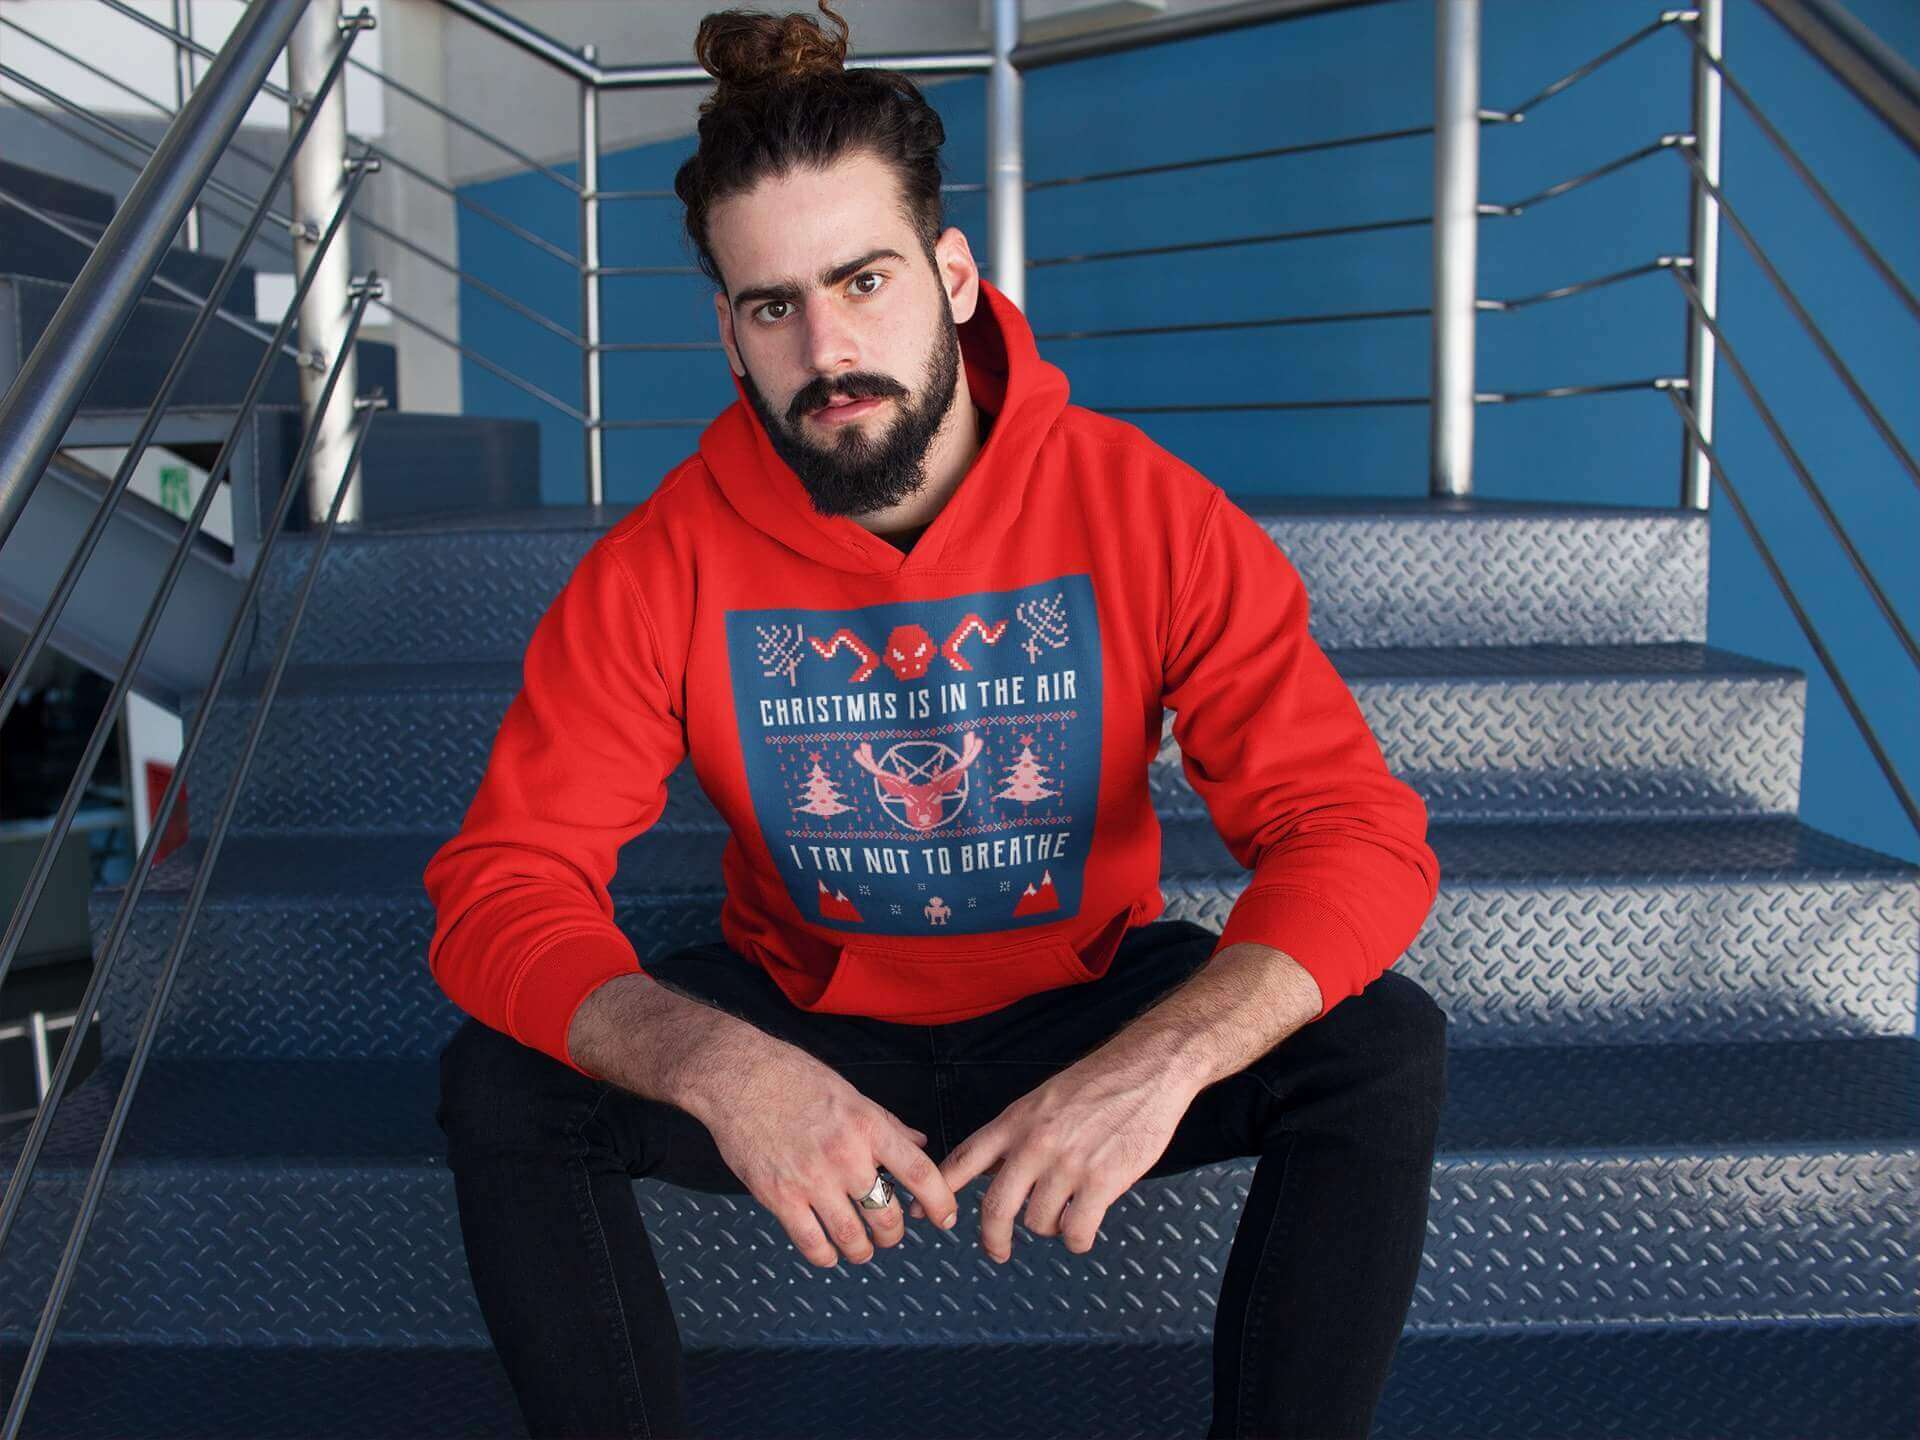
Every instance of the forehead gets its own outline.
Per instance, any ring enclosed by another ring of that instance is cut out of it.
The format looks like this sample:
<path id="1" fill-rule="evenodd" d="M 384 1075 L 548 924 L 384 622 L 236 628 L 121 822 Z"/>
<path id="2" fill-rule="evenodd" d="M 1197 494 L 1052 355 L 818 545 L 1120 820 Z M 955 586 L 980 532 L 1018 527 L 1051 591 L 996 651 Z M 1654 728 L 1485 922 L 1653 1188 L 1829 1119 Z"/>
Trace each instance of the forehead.
<path id="1" fill-rule="evenodd" d="M 903 208 L 899 179 L 890 165 L 868 152 L 855 152 L 821 168 L 803 167 L 763 179 L 751 189 L 718 202 L 710 213 L 707 239 L 730 290 L 789 281 L 811 286 L 823 268 L 855 254 L 885 246 L 911 256 L 918 248 Z"/>

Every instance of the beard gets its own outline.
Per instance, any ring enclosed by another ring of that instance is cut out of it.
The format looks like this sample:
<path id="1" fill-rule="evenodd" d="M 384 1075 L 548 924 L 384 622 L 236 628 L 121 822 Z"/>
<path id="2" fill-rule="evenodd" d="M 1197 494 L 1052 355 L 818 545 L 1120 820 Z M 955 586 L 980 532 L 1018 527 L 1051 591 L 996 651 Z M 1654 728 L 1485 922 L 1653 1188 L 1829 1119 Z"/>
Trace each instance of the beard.
<path id="1" fill-rule="evenodd" d="M 895 379 L 873 372 L 849 372 L 830 379 L 817 376 L 796 392 L 784 415 L 777 415 L 748 372 L 741 383 L 774 448 L 801 481 L 818 513 L 829 516 L 851 515 L 893 507 L 916 492 L 925 481 L 924 456 L 953 405 L 960 363 L 959 335 L 950 309 L 942 302 L 922 388 L 917 397 Z M 828 445 L 817 444 L 802 431 L 803 417 L 832 398 L 892 397 L 900 401 L 899 412 L 884 433 L 870 437 L 858 422 L 846 424 Z"/>

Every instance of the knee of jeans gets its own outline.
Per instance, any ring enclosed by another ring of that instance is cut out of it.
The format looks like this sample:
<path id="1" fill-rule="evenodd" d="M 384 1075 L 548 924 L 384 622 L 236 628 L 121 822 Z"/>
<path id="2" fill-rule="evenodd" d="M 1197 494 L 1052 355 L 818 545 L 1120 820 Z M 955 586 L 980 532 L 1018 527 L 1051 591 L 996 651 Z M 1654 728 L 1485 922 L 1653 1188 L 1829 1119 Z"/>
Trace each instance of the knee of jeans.
<path id="1" fill-rule="evenodd" d="M 1439 1099 L 1445 1095 L 1449 1019 L 1444 1009 L 1421 984 L 1409 975 L 1391 969 L 1382 973 L 1367 989 L 1378 991 L 1375 1022 L 1386 1032 L 1382 1043 L 1408 1075 Z"/>
<path id="2" fill-rule="evenodd" d="M 574 1106 L 591 1106 L 597 1095 L 598 1083 L 477 1019 L 469 1016 L 449 1040 L 439 1055 L 439 1095 L 434 1116 L 454 1151 L 469 1154 L 487 1150 L 519 1152 L 548 1147 L 562 1137 Z"/>

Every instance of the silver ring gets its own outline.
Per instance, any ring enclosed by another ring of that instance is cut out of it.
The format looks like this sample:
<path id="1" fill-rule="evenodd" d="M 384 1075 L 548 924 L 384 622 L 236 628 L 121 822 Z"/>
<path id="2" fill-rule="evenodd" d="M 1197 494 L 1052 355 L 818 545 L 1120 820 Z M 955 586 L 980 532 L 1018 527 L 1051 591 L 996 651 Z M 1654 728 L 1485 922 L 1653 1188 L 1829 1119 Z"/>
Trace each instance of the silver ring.
<path id="1" fill-rule="evenodd" d="M 895 1199 L 895 1189 L 883 1170 L 878 1171 L 873 1185 L 866 1194 L 856 1197 L 857 1203 L 863 1208 L 874 1210 L 884 1208 Z"/>

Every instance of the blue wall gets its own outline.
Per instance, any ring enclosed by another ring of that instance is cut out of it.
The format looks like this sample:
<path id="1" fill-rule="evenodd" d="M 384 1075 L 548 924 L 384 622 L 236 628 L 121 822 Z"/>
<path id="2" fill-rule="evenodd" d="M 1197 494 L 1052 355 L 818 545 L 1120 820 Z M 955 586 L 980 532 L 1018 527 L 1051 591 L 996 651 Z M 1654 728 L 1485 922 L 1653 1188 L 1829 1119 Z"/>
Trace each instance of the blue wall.
<path id="1" fill-rule="evenodd" d="M 1028 169 L 1033 180 L 1423 124 L 1432 118 L 1431 3 L 1400 1 L 1043 71 L 1027 85 Z M 1348 150 L 1032 192 L 1028 258 L 1429 214 L 1432 142 L 1422 137 Z M 1431 290 L 1430 231 L 1420 229 L 1033 270 L 1027 310 L 1036 332 L 1427 305 Z M 1429 326 L 1420 318 L 1135 339 L 1042 341 L 1091 406 L 1425 395 Z M 1910 626 L 1920 626 L 1920 583 L 1909 557 L 1920 534 L 1920 497 L 1730 228 L 1723 227 L 1721 317 L 1731 341 Z M 1920 332 L 1728 95 L 1723 183 L 1730 198 L 1911 449 L 1920 450 Z M 1722 365 L 1718 409 L 1721 458 L 1912 788 L 1920 788 L 1920 683 L 1730 371 Z M 1727 63 L 1911 285 L 1920 285 L 1920 164 L 1749 0 L 1728 0 Z M 1666 506 L 1677 499 L 1681 428 L 1667 398 L 1648 391 L 1479 408 L 1475 487 L 1484 496 Z M 1710 626 L 1712 644 L 1805 669 L 1810 692 L 1803 814 L 1810 824 L 1913 860 L 1920 845 L 1727 501 L 1715 491 Z M 1428 414 L 1413 408 L 1130 418 L 1240 497 L 1265 492 L 1420 495 L 1426 488 Z M 1482 229 L 1479 294 L 1514 298 L 1641 264 L 1687 247 L 1686 165 L 1669 152 Z M 1488 127 L 1483 143 L 1482 196 L 1514 201 L 1689 126 L 1689 44 L 1676 30 L 1653 37 L 1514 126 Z M 1481 322 L 1478 388 L 1520 390 L 1684 373 L 1684 299 L 1671 276 L 1657 274 Z M 1653 18 L 1659 8 L 1600 0 L 1487 0 L 1482 103 L 1511 108 Z M 608 356 L 605 374 L 612 417 L 705 419 L 734 396 L 719 350 Z M 577 351 L 469 287 L 461 319 L 468 344 L 572 404 L 581 395 Z M 712 340 L 710 292 L 698 276 L 608 279 L 607 340 Z M 576 324 L 578 283 L 566 265 L 463 211 L 464 264 L 543 313 Z M 543 418 L 543 494 L 557 504 L 583 495 L 579 430 L 544 404 L 469 362 L 464 379 L 469 411 Z M 620 203 L 602 226 L 608 265 L 687 265 L 672 197 Z M 607 499 L 631 505 L 694 446 L 698 426 L 609 434 Z M 577 245 L 577 205 L 551 179 L 526 174 L 471 187 L 471 196 L 570 250 Z M 972 78 L 928 87 L 948 127 L 949 180 L 976 183 L 984 174 L 984 83 Z M 602 163 L 606 188 L 669 188 L 691 138 L 621 152 Z M 1920 57 L 1920 11 L 1907 0 L 1852 0 L 1854 11 L 1904 56 Z M 987 266 L 983 196 L 954 194 L 948 212 Z"/>

